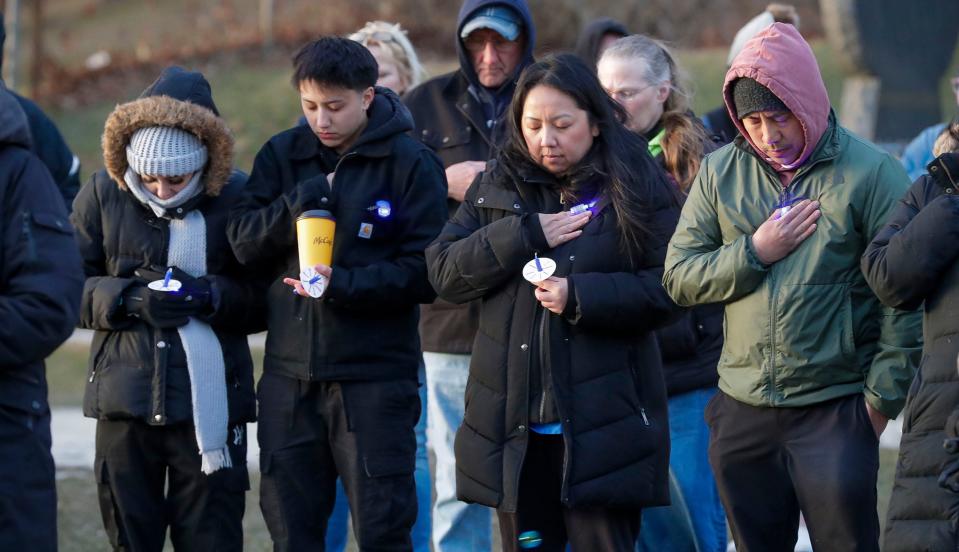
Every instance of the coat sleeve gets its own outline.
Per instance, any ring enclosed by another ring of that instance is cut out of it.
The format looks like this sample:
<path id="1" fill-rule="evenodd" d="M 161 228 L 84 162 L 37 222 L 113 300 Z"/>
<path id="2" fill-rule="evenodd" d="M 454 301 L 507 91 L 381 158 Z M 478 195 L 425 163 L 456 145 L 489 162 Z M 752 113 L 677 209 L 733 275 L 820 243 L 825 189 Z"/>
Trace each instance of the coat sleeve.
<path id="1" fill-rule="evenodd" d="M 903 408 L 908 390 L 920 361 L 922 345 L 922 312 L 901 310 L 882 304 L 880 314 L 880 332 L 877 351 L 867 372 L 864 393 L 869 404 L 888 418 L 895 418 Z M 869 199 L 864 210 L 862 223 L 864 232 L 871 236 L 888 235 L 884 227 L 887 222 L 897 222 L 891 216 L 903 216 L 909 212 L 893 214 L 898 201 L 906 191 L 908 179 L 901 165 L 887 155 L 876 169 L 874 181 L 868 185 Z"/>
<path id="2" fill-rule="evenodd" d="M 97 330 L 119 330 L 128 327 L 132 322 L 126 318 L 122 303 L 122 295 L 130 287 L 136 283 L 135 279 L 110 276 L 107 272 L 102 219 L 101 199 L 97 191 L 97 175 L 82 187 L 74 203 L 71 219 L 74 226 L 76 243 L 82 260 L 85 279 L 81 298 L 79 327 Z"/>
<path id="3" fill-rule="evenodd" d="M 328 289 L 324 294 L 324 302 L 343 308 L 380 309 L 393 307 L 400 308 L 434 301 L 436 295 L 428 281 L 424 250 L 440 231 L 447 216 L 445 182 L 445 173 L 439 160 L 432 152 L 423 148 L 408 174 L 400 204 L 395 208 L 398 236 L 400 241 L 397 251 L 390 259 L 371 263 L 365 266 L 348 268 L 334 265 Z"/>
<path id="4" fill-rule="evenodd" d="M 715 179 L 709 165 L 706 157 L 694 182 L 683 208 L 677 228 L 670 241 L 666 256 L 663 283 L 668 293 L 677 304 L 684 306 L 690 306 L 707 303 L 732 302 L 752 292 L 762 283 L 769 269 L 759 261 L 752 247 L 750 235 L 743 235 L 727 244 L 723 243 L 716 206 Z"/>
<path id="5" fill-rule="evenodd" d="M 952 195 L 940 195 L 927 204 L 925 199 L 928 188 L 937 185 L 928 177 L 920 177 L 897 206 L 888 222 L 874 237 L 861 260 L 862 270 L 872 289 L 884 304 L 898 309 L 913 310 L 919 308 L 929 292 L 937 287 L 943 272 L 951 267 L 959 257 L 959 197 Z"/>
<path id="6" fill-rule="evenodd" d="M 296 243 L 295 220 L 303 211 L 319 207 L 319 189 L 317 183 L 319 179 L 326 179 L 324 174 L 296 183 L 290 190 L 283 192 L 282 179 L 272 143 L 268 142 L 256 156 L 251 174 L 240 198 L 231 210 L 230 220 L 227 227 L 228 239 L 238 260 L 245 265 L 274 260 L 285 256 Z"/>
<path id="7" fill-rule="evenodd" d="M 9 370 L 44 359 L 70 335 L 77 321 L 83 277 L 80 260 L 61 197 L 46 168 L 32 155 L 12 167 L 6 167 L 11 179 L 7 184 L 0 204 L 2 240 L 0 254 L 0 369 Z"/>
<path id="8" fill-rule="evenodd" d="M 483 179 L 478 178 L 468 191 L 464 201 L 436 239 L 426 252 L 430 281 L 440 297 L 454 303 L 465 303 L 485 296 L 493 289 L 516 277 L 525 265 L 533 256 L 536 248 L 532 242 L 526 219 L 532 215 L 510 215 L 483 225 L 476 203 L 477 191 Z"/>

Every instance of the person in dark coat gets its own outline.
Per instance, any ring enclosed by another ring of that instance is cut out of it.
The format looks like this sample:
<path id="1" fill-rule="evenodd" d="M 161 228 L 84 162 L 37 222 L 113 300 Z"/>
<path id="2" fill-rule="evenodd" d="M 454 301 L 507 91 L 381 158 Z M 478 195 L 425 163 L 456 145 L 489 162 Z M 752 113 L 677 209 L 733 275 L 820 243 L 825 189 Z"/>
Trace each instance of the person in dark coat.
<path id="1" fill-rule="evenodd" d="M 240 261 L 265 267 L 270 273 L 264 373 L 257 388 L 260 410 L 258 436 L 261 453 L 261 507 L 276 550 L 323 550 L 325 523 L 333 507 L 337 476 L 342 482 L 351 508 L 354 534 L 361 550 L 411 550 L 410 530 L 417 514 L 414 483 L 415 425 L 421 411 L 417 391 L 417 371 L 421 356 L 417 332 L 418 304 L 431 301 L 435 295 L 427 279 L 423 250 L 439 232 L 446 217 L 442 167 L 433 152 L 408 135 L 413 121 L 393 91 L 374 87 L 378 74 L 376 61 L 365 47 L 350 39 L 326 37 L 303 46 L 294 57 L 294 79 L 307 123 L 274 135 L 258 152 L 246 191 L 233 213 L 228 236 Z M 319 299 L 305 294 L 300 280 L 295 220 L 306 211 L 325 210 L 336 219 L 331 265 L 310 266 L 326 281 Z"/>
<path id="2" fill-rule="evenodd" d="M 0 322 L 0 482 L 0 550 L 57 550 L 57 504 L 54 462 L 51 453 L 50 411 L 48 406 L 44 359 L 69 337 L 77 320 L 83 279 L 80 257 L 75 247 L 70 226 L 56 187 L 42 163 L 31 151 L 27 119 L 16 100 L 0 81 Z"/>
<path id="3" fill-rule="evenodd" d="M 460 9 L 455 39 L 460 65 L 456 71 L 435 78 L 408 92 L 403 99 L 413 115 L 416 127 L 413 135 L 439 155 L 446 171 L 448 212 L 451 217 L 463 200 L 466 190 L 503 142 L 505 125 L 503 119 L 520 72 L 531 63 L 535 37 L 535 29 L 526 0 L 465 0 Z M 440 298 L 433 303 L 421 307 L 420 333 L 426 370 L 429 444 L 435 455 L 434 472 L 436 499 L 433 509 L 433 548 L 439 552 L 457 552 L 463 549 L 487 549 L 492 546 L 490 511 L 485 508 L 456 501 L 453 437 L 463 418 L 463 401 L 472 345 L 478 323 L 479 303 L 454 305 Z"/>
<path id="4" fill-rule="evenodd" d="M 427 252 L 431 281 L 439 294 L 453 303 L 481 299 L 480 327 L 475 340 L 465 400 L 465 418 L 456 435 L 457 495 L 462 500 L 496 507 L 505 551 L 540 545 L 542 550 L 563 550 L 569 541 L 573 550 L 632 550 L 638 533 L 641 508 L 668 503 L 668 422 L 660 353 L 653 330 L 674 320 L 678 310 L 660 284 L 665 247 L 679 214 L 677 195 L 647 152 L 641 139 L 620 124 L 626 115 L 604 92 L 591 69 L 576 56 L 564 53 L 533 64 L 522 74 L 509 110 L 507 142 L 495 161 L 469 191 L 463 204 Z M 555 274 L 532 285 L 523 278 L 524 266 L 537 256 L 555 261 Z"/>
<path id="5" fill-rule="evenodd" d="M 701 552 L 726 550 L 726 518 L 708 461 L 709 430 L 704 420 L 705 405 L 717 392 L 718 375 L 717 368 L 723 342 L 723 307 L 719 304 L 706 304 L 690 308 L 679 321 L 658 331 L 657 335 L 663 355 L 664 373 L 669 399 L 671 454 L 670 465 L 677 492 L 671 492 L 671 506 L 645 511 L 643 532 L 639 549 L 662 552 L 689 549 L 689 540 Z M 689 107 L 687 94 L 677 62 L 665 44 L 648 36 L 632 35 L 614 42 L 602 55 L 598 65 L 598 76 L 605 89 L 628 113 L 627 128 L 646 137 L 648 151 L 667 173 L 668 177 L 685 197 L 705 155 L 717 148 Z"/>
<path id="6" fill-rule="evenodd" d="M 40 108 L 36 103 L 12 91 L 8 91 L 20 105 L 26 115 L 31 139 L 31 151 L 45 164 L 59 189 L 68 213 L 72 210 L 73 202 L 80 188 L 80 163 L 78 157 L 72 152 L 54 123 Z M 3 11 L 0 11 L 0 72 L 2 72 L 3 60 L 3 49 L 6 36 Z"/>
<path id="7" fill-rule="evenodd" d="M 936 158 L 928 167 L 928 172 L 915 181 L 884 228 L 877 234 L 862 258 L 862 268 L 871 287 L 885 304 L 895 308 L 924 310 L 922 362 L 908 394 L 896 473 L 884 530 L 883 550 L 892 552 L 955 550 L 959 544 L 959 391 L 957 360 L 959 353 L 959 213 L 959 124 L 953 123 L 936 142 Z"/>
<path id="8" fill-rule="evenodd" d="M 589 22 L 580 32 L 573 51 L 586 63 L 595 68 L 603 52 L 617 40 L 631 34 L 625 25 L 609 17 L 601 17 Z"/>
<path id="9" fill-rule="evenodd" d="M 255 421 L 252 359 L 245 335 L 261 328 L 265 305 L 259 280 L 237 262 L 226 238 L 227 214 L 242 190 L 246 175 L 232 170 L 233 137 L 216 110 L 209 85 L 202 75 L 171 66 L 137 100 L 119 105 L 108 117 L 103 134 L 104 167 L 80 190 L 72 216 L 86 276 L 80 326 L 94 330 L 84 401 L 84 415 L 97 419 L 95 470 L 102 518 L 114 550 L 161 551 L 168 528 L 176 550 L 242 549 L 242 520 L 248 487 L 245 423 Z M 180 290 L 157 289 L 150 281 L 164 282 L 168 267 Z"/>

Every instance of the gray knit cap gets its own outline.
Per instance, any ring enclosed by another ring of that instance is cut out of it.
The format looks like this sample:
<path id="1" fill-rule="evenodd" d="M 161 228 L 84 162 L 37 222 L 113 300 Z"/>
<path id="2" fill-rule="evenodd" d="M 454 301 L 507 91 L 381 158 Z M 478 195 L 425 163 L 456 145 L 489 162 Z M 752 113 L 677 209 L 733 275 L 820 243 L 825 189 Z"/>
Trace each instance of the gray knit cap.
<path id="1" fill-rule="evenodd" d="M 737 118 L 742 119 L 752 113 L 759 111 L 790 111 L 776 95 L 766 87 L 754 79 L 747 77 L 743 77 L 733 82 L 733 99 Z"/>
<path id="2" fill-rule="evenodd" d="M 139 175 L 162 176 L 166 177 L 183 175 L 199 171 L 205 166 L 207 159 L 207 149 L 198 137 L 187 131 L 178 128 L 165 126 L 153 126 L 139 129 L 132 136 L 126 150 L 127 160 L 131 169 Z"/>

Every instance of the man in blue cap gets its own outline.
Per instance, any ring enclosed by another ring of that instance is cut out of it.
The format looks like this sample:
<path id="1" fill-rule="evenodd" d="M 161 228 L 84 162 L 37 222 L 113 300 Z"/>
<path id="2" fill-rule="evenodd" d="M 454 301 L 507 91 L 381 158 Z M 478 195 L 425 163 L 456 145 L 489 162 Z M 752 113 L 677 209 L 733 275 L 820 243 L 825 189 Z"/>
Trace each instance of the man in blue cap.
<path id="1" fill-rule="evenodd" d="M 448 204 L 450 215 L 455 212 L 476 176 L 483 171 L 504 138 L 503 115 L 507 111 L 519 74 L 533 61 L 532 52 L 535 41 L 535 29 L 526 0 L 466 0 L 460 9 L 456 35 L 456 46 L 460 63 L 459 69 L 428 81 L 406 94 L 404 101 L 414 117 L 414 135 L 438 154 L 445 168 L 448 185 Z M 453 436 L 463 417 L 465 389 L 473 341 L 478 325 L 477 304 L 455 305 L 437 299 L 433 305 L 424 305 L 421 310 L 420 333 L 426 369 L 428 441 L 436 456 L 435 475 L 436 499 L 433 511 L 433 545 L 436 552 L 490 549 L 490 514 L 488 508 L 457 502 L 455 488 L 455 463 L 453 455 Z"/>

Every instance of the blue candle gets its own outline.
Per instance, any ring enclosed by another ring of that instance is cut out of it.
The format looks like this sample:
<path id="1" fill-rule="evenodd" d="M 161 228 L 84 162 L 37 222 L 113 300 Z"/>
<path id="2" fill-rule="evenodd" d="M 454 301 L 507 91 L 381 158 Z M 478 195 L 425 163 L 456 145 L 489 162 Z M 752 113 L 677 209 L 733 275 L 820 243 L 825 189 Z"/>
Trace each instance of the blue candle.
<path id="1" fill-rule="evenodd" d="M 163 287 L 165 289 L 169 287 L 169 284 L 173 274 L 173 270 L 171 266 L 170 268 L 168 268 L 165 274 Z"/>

